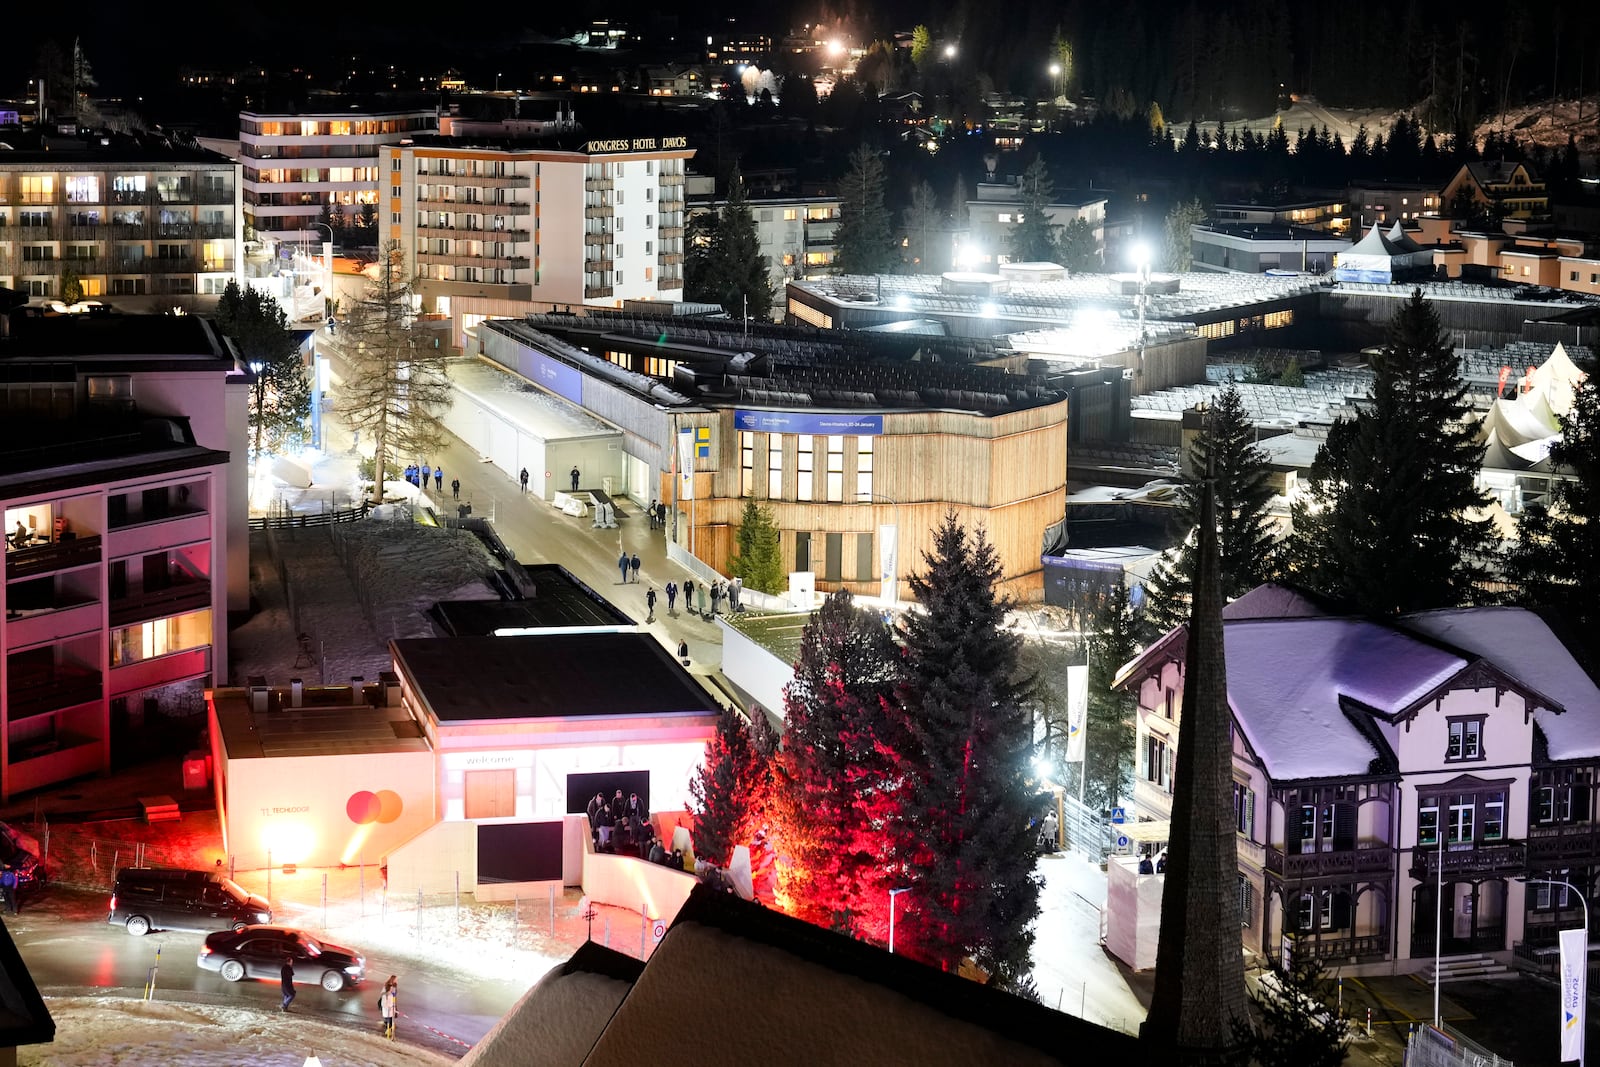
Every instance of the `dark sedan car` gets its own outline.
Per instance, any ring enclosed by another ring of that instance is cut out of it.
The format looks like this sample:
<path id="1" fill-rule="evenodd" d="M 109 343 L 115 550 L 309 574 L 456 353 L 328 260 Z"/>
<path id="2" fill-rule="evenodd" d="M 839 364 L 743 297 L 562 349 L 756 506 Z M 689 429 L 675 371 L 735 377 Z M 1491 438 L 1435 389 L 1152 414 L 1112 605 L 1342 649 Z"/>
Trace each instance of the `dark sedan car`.
<path id="1" fill-rule="evenodd" d="M 271 925 L 250 925 L 241 930 L 214 933 L 207 936 L 197 959 L 199 968 L 217 972 L 226 980 L 236 982 L 248 978 L 279 981 L 285 955 L 293 957 L 296 983 L 317 983 L 327 990 L 336 992 L 359 983 L 365 975 L 365 958 L 351 949 L 331 944 L 298 929 Z"/>

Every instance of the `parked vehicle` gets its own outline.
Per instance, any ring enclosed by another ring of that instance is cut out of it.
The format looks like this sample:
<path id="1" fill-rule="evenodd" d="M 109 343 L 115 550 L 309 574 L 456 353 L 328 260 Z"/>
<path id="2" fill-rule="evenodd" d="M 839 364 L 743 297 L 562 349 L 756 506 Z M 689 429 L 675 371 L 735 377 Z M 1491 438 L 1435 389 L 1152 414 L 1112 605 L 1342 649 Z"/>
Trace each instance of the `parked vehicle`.
<path id="1" fill-rule="evenodd" d="M 17 890 L 21 892 L 44 885 L 47 879 L 46 871 L 40 857 L 40 849 L 37 839 L 5 823 L 0 823 L 0 861 L 12 867 L 17 875 Z"/>
<path id="2" fill-rule="evenodd" d="M 230 879 L 217 872 L 164 868 L 123 868 L 116 872 L 107 922 L 124 927 L 130 935 L 141 936 L 154 929 L 201 932 L 234 929 L 271 921 L 271 907 L 265 899 L 249 893 Z"/>
<path id="3" fill-rule="evenodd" d="M 197 959 L 199 968 L 219 973 L 226 981 L 237 982 L 249 978 L 279 981 L 284 956 L 293 957 L 296 984 L 318 984 L 333 993 L 358 984 L 365 977 L 365 959 L 354 950 L 326 942 L 301 930 L 285 926 L 253 925 L 238 931 L 225 931 L 208 935 Z"/>

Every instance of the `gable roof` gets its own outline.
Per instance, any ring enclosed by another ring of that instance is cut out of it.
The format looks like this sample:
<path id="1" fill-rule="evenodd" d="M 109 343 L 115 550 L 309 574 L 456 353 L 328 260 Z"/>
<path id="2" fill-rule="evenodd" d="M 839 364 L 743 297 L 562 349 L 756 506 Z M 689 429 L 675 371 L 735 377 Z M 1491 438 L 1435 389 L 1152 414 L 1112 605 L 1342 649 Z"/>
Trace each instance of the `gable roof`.
<path id="1" fill-rule="evenodd" d="M 581 946 L 566 963 L 550 970 L 460 1059 L 458 1067 L 579 1067 L 644 968 L 643 962 L 591 941 Z"/>

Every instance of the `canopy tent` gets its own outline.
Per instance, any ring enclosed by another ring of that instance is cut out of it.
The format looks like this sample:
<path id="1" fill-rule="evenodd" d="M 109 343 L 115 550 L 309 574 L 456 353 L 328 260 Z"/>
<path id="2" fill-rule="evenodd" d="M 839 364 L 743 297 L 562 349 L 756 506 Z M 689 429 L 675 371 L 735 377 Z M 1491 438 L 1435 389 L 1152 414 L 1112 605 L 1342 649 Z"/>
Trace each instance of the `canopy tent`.
<path id="1" fill-rule="evenodd" d="M 1496 399 L 1480 425 L 1480 438 L 1485 444 L 1484 467 L 1503 470 L 1549 472 L 1549 449 L 1561 436 L 1561 419 L 1571 412 L 1576 390 L 1584 375 L 1569 358 L 1563 346 L 1559 342 L 1545 362 L 1519 381 L 1512 395 Z"/>
<path id="2" fill-rule="evenodd" d="M 1390 284 L 1396 274 L 1433 268 L 1433 253 L 1419 246 L 1401 231 L 1397 236 L 1384 236 L 1375 222 L 1367 235 L 1347 250 L 1336 256 L 1336 278 L 1340 281 Z"/>

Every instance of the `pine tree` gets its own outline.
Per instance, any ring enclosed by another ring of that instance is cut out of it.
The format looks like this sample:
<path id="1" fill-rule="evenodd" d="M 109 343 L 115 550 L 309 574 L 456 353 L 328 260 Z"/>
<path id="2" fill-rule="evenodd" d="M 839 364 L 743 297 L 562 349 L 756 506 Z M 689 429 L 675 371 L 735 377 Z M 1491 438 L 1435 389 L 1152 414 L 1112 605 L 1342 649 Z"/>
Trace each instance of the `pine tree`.
<path id="1" fill-rule="evenodd" d="M 864 806 L 874 805 L 881 817 L 892 796 L 888 760 L 879 746 L 890 742 L 892 723 L 883 703 L 893 694 L 900 655 L 888 628 L 878 616 L 857 607 L 847 590 L 833 593 L 805 626 L 792 680 L 785 689 L 785 736 L 777 764 L 773 805 L 779 848 L 788 861 L 781 866 L 779 894 L 790 912 L 814 924 L 855 933 L 871 926 L 870 915 L 885 908 L 877 891 L 885 876 L 888 840 L 883 823 L 867 820 Z"/>
<path id="2" fill-rule="evenodd" d="M 1119 805 L 1132 789 L 1132 763 L 1136 738 L 1134 697 L 1111 687 L 1119 669 L 1137 655 L 1139 646 L 1135 638 L 1138 622 L 1125 585 L 1115 585 L 1098 605 L 1089 626 L 1088 646 L 1089 678 L 1085 729 L 1084 798 L 1091 808 L 1106 811 Z"/>
<path id="3" fill-rule="evenodd" d="M 736 165 L 729 180 L 727 200 L 710 225 L 705 270 L 697 278 L 699 292 L 695 298 L 719 304 L 731 316 L 738 318 L 746 315 L 755 320 L 767 319 L 771 309 L 772 289 L 767 258 L 761 254 L 759 236 L 739 169 Z"/>
<path id="4" fill-rule="evenodd" d="M 1037 156 L 1024 171 L 1021 177 L 1020 210 L 1008 236 L 1012 260 L 1018 262 L 1053 262 L 1060 254 L 1059 238 L 1061 226 L 1053 221 L 1049 209 L 1053 194 L 1053 186 L 1043 159 Z"/>
<path id="5" fill-rule="evenodd" d="M 981 529 L 972 537 L 951 513 L 934 532 L 934 551 L 924 554 L 925 571 L 911 577 L 911 589 L 924 610 L 904 618 L 904 679 L 898 694 L 908 741 L 895 755 L 906 794 L 898 820 L 897 875 L 905 880 L 906 937 L 911 953 L 953 971 L 968 957 L 1005 987 L 1025 979 L 1039 904 L 1029 823 L 1044 801 L 1031 781 L 1032 727 L 1025 703 L 1030 681 L 1019 678 L 1019 637 L 1003 627 L 1009 603 L 995 594 L 1001 574 L 997 556 Z"/>
<path id="6" fill-rule="evenodd" d="M 448 359 L 426 339 L 412 329 L 414 314 L 411 282 L 404 276 L 405 256 L 400 243 L 391 241 L 380 249 L 376 277 L 369 281 L 365 295 L 353 304 L 337 339 L 352 370 L 340 396 L 340 408 L 351 426 L 364 432 L 375 446 L 374 502 L 381 502 L 386 471 L 397 468 L 396 457 L 424 456 L 443 442 L 442 416 L 451 403 L 451 385 L 446 372 Z"/>
<path id="7" fill-rule="evenodd" d="M 1085 273 L 1097 270 L 1102 266 L 1099 246 L 1092 226 L 1087 220 L 1079 218 L 1074 220 L 1063 228 L 1058 245 L 1060 263 L 1074 273 Z"/>
<path id="8" fill-rule="evenodd" d="M 735 846 L 749 843 L 767 820 L 773 783 L 777 739 L 765 712 L 757 706 L 750 721 L 731 706 L 725 706 L 718 718 L 715 735 L 707 742 L 703 760 L 690 782 L 696 856 L 718 867 L 727 866 Z"/>
<path id="9" fill-rule="evenodd" d="M 1372 359 L 1375 373 L 1372 401 L 1353 418 L 1335 423 L 1313 464 L 1305 497 L 1294 506 L 1290 569 L 1305 585 L 1369 614 L 1382 615 L 1472 603 L 1488 574 L 1495 550 L 1490 522 L 1466 514 L 1487 504 L 1475 481 L 1483 458 L 1454 351 L 1431 304 L 1416 290 L 1391 321 L 1388 344 Z"/>
<path id="10" fill-rule="evenodd" d="M 779 532 L 770 509 L 757 505 L 754 501 L 747 501 L 735 536 L 737 553 L 730 562 L 730 573 L 742 580 L 744 586 L 768 594 L 781 594 L 786 582 L 782 561 Z"/>
<path id="11" fill-rule="evenodd" d="M 245 365 L 251 367 L 256 376 L 249 421 L 257 457 L 298 443 L 311 412 L 311 391 L 308 373 L 284 311 L 276 299 L 256 288 L 242 288 L 234 281 L 228 281 L 212 318 L 218 330 L 233 340 Z"/>
<path id="12" fill-rule="evenodd" d="M 1580 626 L 1580 632 L 1593 635 L 1600 626 L 1600 552 L 1596 551 L 1596 531 L 1600 529 L 1600 379 L 1593 365 L 1575 393 L 1572 411 L 1561 420 L 1562 436 L 1549 452 L 1552 465 L 1571 479 L 1554 482 L 1548 501 L 1528 506 L 1519 519 L 1519 538 L 1508 563 L 1512 579 L 1521 585 L 1525 599 L 1535 604 L 1557 608 Z"/>
<path id="13" fill-rule="evenodd" d="M 1192 245 L 1192 226 L 1205 222 L 1208 212 L 1197 197 L 1189 202 L 1176 205 L 1167 214 L 1164 225 L 1164 243 L 1163 264 L 1167 270 L 1175 272 L 1188 272 L 1192 267 L 1193 260 Z"/>
<path id="14" fill-rule="evenodd" d="M 884 202 L 885 174 L 883 164 L 873 149 L 864 144 L 851 153 L 849 169 L 840 184 L 841 205 L 839 222 L 835 232 L 835 270 L 841 274 L 872 274 L 890 271 L 897 255 Z"/>
<path id="15" fill-rule="evenodd" d="M 1234 599 L 1273 576 L 1277 569 L 1277 542 L 1270 505 L 1275 493 L 1270 484 L 1267 457 L 1255 444 L 1255 433 L 1237 388 L 1230 383 L 1216 398 L 1190 447 L 1179 493 L 1181 524 L 1187 534 L 1173 554 L 1164 557 L 1146 581 L 1145 638 L 1152 641 L 1188 619 L 1191 609 L 1193 582 L 1197 560 L 1194 532 L 1200 509 L 1200 482 L 1210 471 L 1215 483 L 1221 590 L 1225 600 Z"/>
<path id="16" fill-rule="evenodd" d="M 944 214 L 933 187 L 924 180 L 913 187 L 910 204 L 904 211 L 904 226 L 908 241 L 908 267 L 914 273 L 933 273 L 939 270 L 935 249 L 942 250 L 947 243 L 944 222 Z"/>

